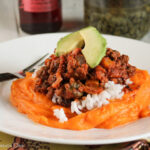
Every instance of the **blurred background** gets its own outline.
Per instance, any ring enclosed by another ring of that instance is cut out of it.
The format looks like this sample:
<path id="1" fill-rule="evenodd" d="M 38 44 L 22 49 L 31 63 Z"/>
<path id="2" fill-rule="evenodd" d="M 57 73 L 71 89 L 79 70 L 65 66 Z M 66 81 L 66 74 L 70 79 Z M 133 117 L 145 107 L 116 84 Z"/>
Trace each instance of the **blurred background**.
<path id="1" fill-rule="evenodd" d="M 25 36 L 29 35 L 29 34 L 22 31 L 20 27 L 20 23 L 18 3 L 20 1 L 16 0 L 0 0 L 0 42 L 16 38 L 21 36 Z M 75 30 L 83 27 L 83 0 L 62 0 L 62 19 L 63 23 L 60 30 L 57 32 L 64 32 L 75 31 Z"/>
<path id="2" fill-rule="evenodd" d="M 12 39 L 23 36 L 27 36 L 33 34 L 41 33 L 62 32 L 69 32 L 74 31 L 83 27 L 89 25 L 95 26 L 100 32 L 108 34 L 127 37 L 141 40 L 146 42 L 150 42 L 150 31 L 149 33 L 150 25 L 150 0 L 137 0 L 135 1 L 127 0 L 68 0 L 9 0 L 0 0 L 0 42 L 6 41 Z"/>

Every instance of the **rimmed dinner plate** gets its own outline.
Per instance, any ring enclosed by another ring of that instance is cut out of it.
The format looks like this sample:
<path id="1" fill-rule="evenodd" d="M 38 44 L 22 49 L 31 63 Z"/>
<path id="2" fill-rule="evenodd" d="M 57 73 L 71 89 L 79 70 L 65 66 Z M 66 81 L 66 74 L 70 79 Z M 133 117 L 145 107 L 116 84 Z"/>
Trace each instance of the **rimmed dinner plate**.
<path id="1" fill-rule="evenodd" d="M 69 144 L 88 145 L 117 143 L 130 141 L 142 138 L 147 138 L 150 134 L 150 118 L 145 118 L 129 124 L 112 129 L 107 130 L 105 129 L 94 129 L 83 131 L 76 131 L 57 129 L 49 127 L 44 126 L 33 122 L 29 119 L 23 114 L 19 113 L 9 102 L 10 86 L 12 81 L 7 82 L 1 82 L 0 85 L 0 131 L 17 136 L 29 139 L 47 142 Z M 5 72 L 14 72 L 18 71 L 27 66 L 46 53 L 46 52 L 53 53 L 53 51 L 56 46 L 57 41 L 67 33 L 57 33 L 55 34 L 48 34 L 40 35 L 25 37 L 3 43 L 0 44 L 0 73 Z M 147 69 L 150 73 L 150 45 L 145 43 L 130 39 L 113 36 L 104 35 L 107 40 L 108 46 L 130 56 L 130 63 L 142 69 Z"/>

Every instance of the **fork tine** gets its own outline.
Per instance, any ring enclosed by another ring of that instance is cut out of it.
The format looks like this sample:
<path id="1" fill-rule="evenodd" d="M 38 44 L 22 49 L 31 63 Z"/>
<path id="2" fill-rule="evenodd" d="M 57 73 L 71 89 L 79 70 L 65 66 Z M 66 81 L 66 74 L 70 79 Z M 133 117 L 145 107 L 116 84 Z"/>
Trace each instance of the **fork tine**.
<path id="1" fill-rule="evenodd" d="M 33 67 L 33 68 L 30 69 L 30 72 L 33 72 L 37 69 Z M 44 62 L 43 62 L 39 64 L 37 65 L 40 66 L 44 65 Z"/>
<path id="2" fill-rule="evenodd" d="M 30 70 L 31 69 L 37 64 L 50 53 L 47 53 L 35 62 L 21 71 L 24 73 L 25 73 L 25 72 Z"/>

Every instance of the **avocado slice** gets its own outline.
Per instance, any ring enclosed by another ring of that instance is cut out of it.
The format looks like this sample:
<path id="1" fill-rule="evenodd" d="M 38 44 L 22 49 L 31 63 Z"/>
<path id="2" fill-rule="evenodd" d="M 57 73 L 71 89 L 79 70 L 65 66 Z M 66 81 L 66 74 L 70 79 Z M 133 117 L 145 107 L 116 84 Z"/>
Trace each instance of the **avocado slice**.
<path id="1" fill-rule="evenodd" d="M 72 33 L 62 38 L 58 41 L 55 55 L 58 56 L 60 56 L 64 54 L 68 53 L 76 48 L 82 48 L 82 47 L 84 44 L 84 40 L 80 34 L 79 32 L 76 32 Z"/>
<path id="2" fill-rule="evenodd" d="M 58 44 L 57 45 L 56 51 L 56 55 L 59 56 L 67 53 L 71 51 L 76 48 L 82 48 L 84 45 L 84 47 L 82 50 L 82 52 L 85 58 L 87 63 L 91 68 L 95 68 L 100 62 L 105 55 L 106 51 L 106 43 L 107 45 L 105 38 L 101 35 L 97 29 L 91 26 L 82 29 L 76 32 L 70 34 L 59 40 Z"/>
<path id="3" fill-rule="evenodd" d="M 106 40 L 99 32 L 96 28 L 92 27 L 89 27 L 85 28 L 81 30 L 80 29 L 80 33 L 84 40 L 85 44 L 85 46 L 83 50 L 82 51 L 83 54 L 86 60 L 86 61 L 91 68 L 95 68 L 100 62 L 105 55 L 106 51 Z"/>

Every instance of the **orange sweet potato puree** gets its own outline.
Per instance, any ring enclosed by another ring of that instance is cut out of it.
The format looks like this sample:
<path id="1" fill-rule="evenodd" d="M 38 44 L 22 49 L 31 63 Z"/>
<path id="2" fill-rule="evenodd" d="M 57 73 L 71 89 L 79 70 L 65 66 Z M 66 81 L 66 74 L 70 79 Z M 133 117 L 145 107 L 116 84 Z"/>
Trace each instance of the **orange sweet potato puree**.
<path id="1" fill-rule="evenodd" d="M 14 81 L 11 87 L 11 93 L 10 100 L 13 105 L 18 109 L 18 111 L 25 114 L 35 122 L 48 126 L 58 128 L 76 130 L 82 130 L 94 128 L 111 128 L 131 122 L 143 117 L 147 117 L 150 116 L 150 76 L 147 71 L 137 70 L 135 75 L 131 79 L 134 84 L 132 85 L 134 89 L 133 91 L 124 94 L 123 98 L 120 100 L 111 100 L 109 104 L 104 106 L 100 108 L 96 108 L 92 110 L 86 112 L 79 115 L 73 114 L 71 113 L 70 108 L 65 108 L 52 103 L 47 97 L 39 93 L 35 93 L 34 90 L 35 79 L 31 77 L 32 73 L 28 73 L 24 79 L 18 79 Z M 53 110 L 57 108 L 63 108 L 67 117 L 68 117 L 68 122 L 60 123 L 57 118 L 53 114 Z"/>

